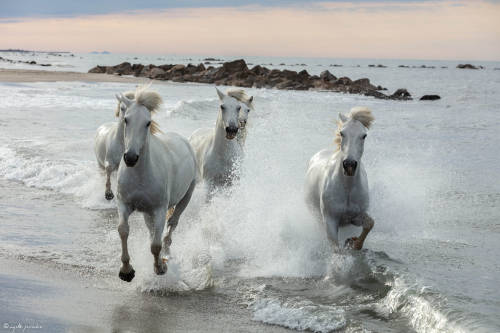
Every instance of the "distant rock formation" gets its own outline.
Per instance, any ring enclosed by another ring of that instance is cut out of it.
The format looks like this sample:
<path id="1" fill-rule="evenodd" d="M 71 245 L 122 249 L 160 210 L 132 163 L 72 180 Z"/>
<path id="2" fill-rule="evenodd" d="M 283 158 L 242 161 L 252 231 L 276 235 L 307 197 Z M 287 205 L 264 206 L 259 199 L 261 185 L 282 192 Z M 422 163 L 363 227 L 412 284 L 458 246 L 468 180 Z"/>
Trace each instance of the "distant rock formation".
<path id="1" fill-rule="evenodd" d="M 441 98 L 439 95 L 425 95 L 421 97 L 420 100 L 430 100 L 430 101 L 442 99 Z"/>
<path id="2" fill-rule="evenodd" d="M 37 64 L 37 62 L 33 60 L 32 61 L 28 61 L 14 60 L 1 57 L 0 56 L 0 61 L 8 62 L 9 63 L 22 63 L 32 65 L 37 65 L 46 67 L 49 66 L 53 66 L 50 64 Z"/>
<path id="3" fill-rule="evenodd" d="M 390 96 L 379 91 L 387 89 L 371 84 L 370 80 L 366 78 L 359 79 L 354 81 L 347 77 L 337 78 L 328 71 L 323 71 L 319 76 L 310 74 L 305 70 L 298 72 L 286 69 L 282 70 L 272 69 L 257 65 L 249 69 L 243 59 L 221 63 L 221 67 L 206 66 L 200 63 L 196 66 L 191 64 L 185 65 L 180 64 L 154 65 L 131 64 L 127 62 L 114 66 L 97 66 L 89 70 L 89 73 L 101 73 L 123 75 L 131 75 L 159 80 L 170 80 L 176 82 L 190 82 L 207 83 L 219 85 L 227 85 L 243 87 L 272 88 L 288 90 L 322 90 L 365 95 L 381 99 L 402 100 L 412 100 L 411 94 L 405 89 L 399 89 Z"/>
<path id="4" fill-rule="evenodd" d="M 471 64 L 460 64 L 456 66 L 458 67 L 456 68 L 463 69 L 482 69 L 485 67 L 481 66 L 475 66 Z"/>

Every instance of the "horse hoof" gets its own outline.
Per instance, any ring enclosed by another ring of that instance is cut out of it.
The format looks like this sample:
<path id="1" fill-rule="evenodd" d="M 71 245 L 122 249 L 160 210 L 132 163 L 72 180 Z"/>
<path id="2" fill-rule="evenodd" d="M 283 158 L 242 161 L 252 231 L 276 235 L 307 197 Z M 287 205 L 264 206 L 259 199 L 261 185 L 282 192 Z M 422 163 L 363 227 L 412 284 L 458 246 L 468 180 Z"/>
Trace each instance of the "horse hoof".
<path id="1" fill-rule="evenodd" d="M 358 237 L 353 237 L 346 239 L 344 247 L 348 249 L 361 250 L 363 246 L 363 245 L 362 241 L 361 243 Z"/>
<path id="2" fill-rule="evenodd" d="M 131 271 L 127 273 L 119 272 L 119 278 L 124 281 L 129 282 L 131 282 L 135 276 L 135 271 L 132 269 Z"/>
<path id="3" fill-rule="evenodd" d="M 157 275 L 164 275 L 167 271 L 167 266 L 162 260 L 162 264 L 159 266 L 154 266 L 154 270 Z"/>
<path id="4" fill-rule="evenodd" d="M 107 199 L 108 201 L 113 199 L 114 197 L 114 193 L 113 195 L 112 191 L 106 191 L 105 194 L 106 201 Z"/>

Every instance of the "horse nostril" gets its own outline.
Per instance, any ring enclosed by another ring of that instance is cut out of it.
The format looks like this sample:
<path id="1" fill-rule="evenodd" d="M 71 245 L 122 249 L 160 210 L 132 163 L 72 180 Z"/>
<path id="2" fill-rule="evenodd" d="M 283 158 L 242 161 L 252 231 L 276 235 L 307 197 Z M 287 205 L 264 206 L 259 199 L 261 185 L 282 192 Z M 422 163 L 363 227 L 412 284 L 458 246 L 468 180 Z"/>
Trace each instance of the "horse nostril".
<path id="1" fill-rule="evenodd" d="M 129 166 L 134 166 L 137 162 L 139 158 L 139 155 L 132 153 L 129 152 L 125 153 L 123 157 L 126 165 Z"/>
<path id="2" fill-rule="evenodd" d="M 347 160 L 347 159 L 343 161 L 343 165 L 344 169 L 351 168 L 355 170 L 357 167 L 357 163 L 358 165 L 357 161 L 351 160 Z"/>
<path id="3" fill-rule="evenodd" d="M 230 134 L 236 134 L 238 131 L 238 127 L 234 126 L 230 126 L 226 127 L 226 132 Z"/>

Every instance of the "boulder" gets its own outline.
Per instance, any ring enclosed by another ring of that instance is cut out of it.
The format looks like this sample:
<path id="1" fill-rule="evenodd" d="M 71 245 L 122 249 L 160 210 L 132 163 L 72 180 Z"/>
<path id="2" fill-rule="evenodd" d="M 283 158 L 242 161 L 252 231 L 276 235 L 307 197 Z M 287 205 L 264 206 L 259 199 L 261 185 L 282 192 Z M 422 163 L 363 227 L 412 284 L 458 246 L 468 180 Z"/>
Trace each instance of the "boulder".
<path id="1" fill-rule="evenodd" d="M 321 71 L 320 78 L 324 81 L 334 81 L 338 79 L 331 73 L 327 70 L 326 70 L 322 72 Z"/>
<path id="2" fill-rule="evenodd" d="M 149 74 L 149 77 L 153 79 L 163 79 L 165 76 L 166 71 L 161 68 L 157 67 L 156 67 L 151 70 Z"/>
<path id="3" fill-rule="evenodd" d="M 349 85 L 353 82 L 352 81 L 350 78 L 346 77 L 342 77 L 338 79 L 334 82 L 338 85 Z"/>
<path id="4" fill-rule="evenodd" d="M 352 81 L 352 85 L 359 87 L 366 90 L 377 90 L 377 87 L 371 84 L 369 79 L 367 78 L 362 78 L 354 81 Z"/>
<path id="5" fill-rule="evenodd" d="M 402 88 L 398 89 L 393 93 L 393 94 L 389 96 L 390 99 L 401 100 L 410 100 L 412 99 L 411 95 L 406 89 Z"/>
<path id="6" fill-rule="evenodd" d="M 456 66 L 458 67 L 456 68 L 463 69 L 479 69 L 479 68 L 471 64 L 460 64 Z"/>
<path id="7" fill-rule="evenodd" d="M 132 65 L 128 62 L 124 62 L 120 64 L 113 67 L 114 73 L 122 75 L 129 75 L 133 74 L 132 67 Z"/>
<path id="8" fill-rule="evenodd" d="M 435 100 L 439 100 L 441 97 L 438 95 L 425 95 L 421 97 L 420 100 L 428 100 L 432 101 Z"/>
<path id="9" fill-rule="evenodd" d="M 92 68 L 87 72 L 89 73 L 97 73 L 99 74 L 106 73 L 106 66 L 98 66 L 100 65 L 96 66 Z"/>

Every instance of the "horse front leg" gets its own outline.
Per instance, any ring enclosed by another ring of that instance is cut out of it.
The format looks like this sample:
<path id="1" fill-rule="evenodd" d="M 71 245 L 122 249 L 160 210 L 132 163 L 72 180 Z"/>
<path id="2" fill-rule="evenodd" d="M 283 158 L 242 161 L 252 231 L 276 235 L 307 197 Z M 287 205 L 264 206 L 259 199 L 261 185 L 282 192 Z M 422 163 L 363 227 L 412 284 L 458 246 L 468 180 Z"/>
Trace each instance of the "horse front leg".
<path id="1" fill-rule="evenodd" d="M 133 268 L 130 264 L 130 257 L 128 251 L 128 243 L 127 243 L 129 232 L 129 227 L 128 220 L 132 210 L 125 205 L 119 201 L 118 207 L 119 221 L 118 230 L 121 240 L 122 249 L 122 253 L 121 257 L 122 265 L 119 272 L 119 278 L 127 282 L 131 282 L 135 275 L 135 272 Z"/>
<path id="2" fill-rule="evenodd" d="M 324 215 L 324 220 L 326 225 L 326 229 L 328 238 L 333 245 L 334 245 L 335 249 L 339 249 L 338 235 L 339 223 L 339 219 L 326 215 Z"/>
<path id="3" fill-rule="evenodd" d="M 111 189 L 111 184 L 110 177 L 111 179 L 112 168 L 111 168 L 108 163 L 106 167 L 105 166 L 106 178 L 106 185 L 105 196 L 106 200 L 112 200 L 114 197 L 114 195 Z"/>
<path id="4" fill-rule="evenodd" d="M 166 273 L 167 267 L 160 256 L 162 248 L 162 236 L 165 224 L 165 217 L 167 212 L 166 208 L 161 208 L 155 211 L 151 215 L 145 214 L 145 218 L 151 220 L 146 222 L 150 228 L 151 242 L 151 252 L 154 258 L 154 270 L 157 275 L 162 275 Z"/>
<path id="5" fill-rule="evenodd" d="M 374 225 L 374 221 L 367 213 L 363 213 L 358 215 L 352 220 L 352 224 L 363 227 L 362 231 L 359 237 L 353 237 L 348 240 L 353 248 L 357 250 L 361 250 L 362 249 L 367 236 L 373 227 Z"/>

